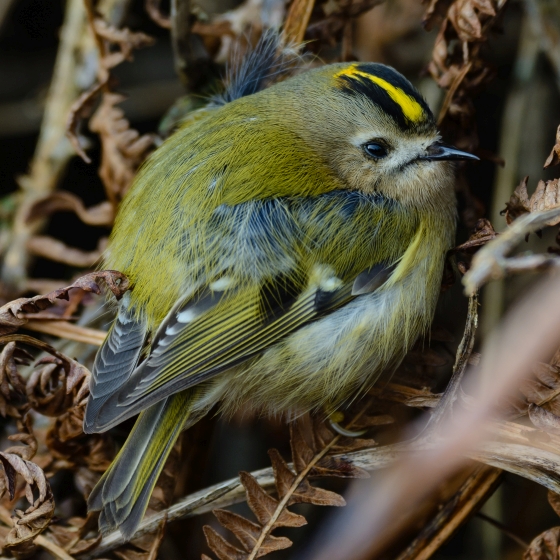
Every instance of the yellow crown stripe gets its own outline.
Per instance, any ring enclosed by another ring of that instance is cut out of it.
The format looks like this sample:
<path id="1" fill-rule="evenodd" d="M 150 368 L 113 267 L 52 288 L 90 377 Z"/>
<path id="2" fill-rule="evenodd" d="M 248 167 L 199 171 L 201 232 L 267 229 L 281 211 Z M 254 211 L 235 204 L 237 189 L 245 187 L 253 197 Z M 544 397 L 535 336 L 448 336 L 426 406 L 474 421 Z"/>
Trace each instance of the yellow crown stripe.
<path id="1" fill-rule="evenodd" d="M 422 107 L 416 100 L 399 88 L 387 81 L 374 75 L 359 70 L 355 64 L 335 74 L 335 78 L 346 77 L 360 77 L 369 80 L 385 90 L 394 102 L 398 104 L 404 115 L 409 121 L 418 122 L 424 118 L 424 111 Z"/>

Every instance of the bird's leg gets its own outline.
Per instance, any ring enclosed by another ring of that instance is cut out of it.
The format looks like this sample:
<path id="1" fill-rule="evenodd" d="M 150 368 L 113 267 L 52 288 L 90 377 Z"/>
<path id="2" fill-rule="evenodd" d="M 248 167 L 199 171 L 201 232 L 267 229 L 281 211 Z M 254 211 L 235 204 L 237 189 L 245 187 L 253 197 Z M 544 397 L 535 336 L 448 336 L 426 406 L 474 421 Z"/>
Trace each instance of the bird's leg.
<path id="1" fill-rule="evenodd" d="M 367 430 L 352 431 L 344 428 L 339 424 L 344 421 L 344 413 L 339 411 L 335 411 L 328 416 L 328 422 L 331 428 L 337 433 L 342 436 L 354 438 L 363 436 L 367 431 Z"/>

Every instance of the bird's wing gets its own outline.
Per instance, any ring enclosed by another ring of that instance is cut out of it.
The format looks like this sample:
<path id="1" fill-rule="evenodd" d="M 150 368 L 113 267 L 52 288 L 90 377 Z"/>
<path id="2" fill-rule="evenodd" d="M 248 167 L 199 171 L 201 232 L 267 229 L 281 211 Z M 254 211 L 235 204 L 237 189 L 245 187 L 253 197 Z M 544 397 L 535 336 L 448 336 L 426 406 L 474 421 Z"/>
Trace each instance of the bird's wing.
<path id="1" fill-rule="evenodd" d="M 138 364 L 139 357 L 146 338 L 146 328 L 143 322 L 135 320 L 135 312 L 130 303 L 130 295 L 128 291 L 122 299 L 117 315 L 106 338 L 95 359 L 90 382 L 90 397 L 87 404 L 84 422 L 84 429 L 88 431 L 93 428 L 99 410 L 115 391 L 124 385 Z"/>
<path id="2" fill-rule="evenodd" d="M 223 206 L 219 213 L 215 237 L 221 244 L 212 250 L 210 262 L 226 262 L 228 266 L 215 273 L 191 295 L 178 302 L 161 323 L 151 342 L 149 356 L 98 406 L 92 404 L 97 413 L 89 424 L 92 431 L 104 431 L 169 396 L 207 380 L 217 374 L 256 356 L 295 331 L 346 304 L 354 298 L 377 290 L 387 279 L 409 246 L 417 228 L 412 219 L 395 220 L 395 203 L 383 201 L 376 194 L 369 197 L 341 192 L 318 197 L 307 197 L 290 205 L 286 200 Z M 391 244 L 380 242 L 391 235 Z M 382 251 L 388 244 L 391 248 L 390 254 Z"/>
<path id="3" fill-rule="evenodd" d="M 228 286 L 223 290 L 206 288 L 200 294 L 172 310 L 162 324 L 152 342 L 150 355 L 99 409 L 95 423 L 95 431 L 105 430 L 172 394 L 198 384 L 218 373 L 253 357 L 304 325 L 329 313 L 357 296 L 352 294 L 355 282 L 344 282 L 328 273 L 323 276 L 315 274 L 314 283 L 309 283 L 298 292 L 288 276 L 282 275 L 268 282 L 257 291 L 236 291 L 235 286 Z M 378 266 L 362 273 L 369 278 L 377 278 L 370 285 L 377 289 L 390 274 L 393 268 Z M 367 292 L 364 282 L 360 282 L 360 295 Z"/>

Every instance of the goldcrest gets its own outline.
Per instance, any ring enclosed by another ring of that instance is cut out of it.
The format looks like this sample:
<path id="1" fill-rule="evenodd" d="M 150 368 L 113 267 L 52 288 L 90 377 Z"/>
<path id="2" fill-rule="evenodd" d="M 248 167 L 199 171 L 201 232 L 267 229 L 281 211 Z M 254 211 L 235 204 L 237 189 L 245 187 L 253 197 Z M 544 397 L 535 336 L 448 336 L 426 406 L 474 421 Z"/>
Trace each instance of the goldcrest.
<path id="1" fill-rule="evenodd" d="M 90 496 L 89 509 L 101 510 L 100 527 L 104 534 L 117 528 L 130 539 L 144 514 L 153 488 L 177 437 L 218 403 L 228 414 L 239 409 L 291 415 L 322 409 L 331 412 L 374 383 L 382 372 L 396 367 L 419 335 L 429 327 L 438 297 L 445 257 L 454 242 L 456 215 L 453 160 L 478 158 L 442 143 L 431 111 L 417 90 L 397 71 L 381 64 L 357 62 L 325 65 L 254 92 L 271 69 L 259 49 L 233 77 L 224 96 L 184 123 L 145 163 L 119 209 L 104 266 L 124 272 L 134 286 L 122 300 L 115 320 L 95 361 L 83 430 L 100 433 L 140 413 L 129 438 Z"/>

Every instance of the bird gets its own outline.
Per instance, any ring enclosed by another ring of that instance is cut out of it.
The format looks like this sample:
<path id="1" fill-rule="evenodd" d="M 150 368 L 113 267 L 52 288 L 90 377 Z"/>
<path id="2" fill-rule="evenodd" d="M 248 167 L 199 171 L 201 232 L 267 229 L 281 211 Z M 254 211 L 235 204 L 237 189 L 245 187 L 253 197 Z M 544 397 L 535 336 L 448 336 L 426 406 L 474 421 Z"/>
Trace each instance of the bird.
<path id="1" fill-rule="evenodd" d="M 447 251 L 453 246 L 456 226 L 455 160 L 474 160 L 479 158 L 442 142 L 432 112 L 419 92 L 396 69 L 374 62 L 333 63 L 293 74 L 293 52 L 268 34 L 229 74 L 225 91 L 188 118 L 148 157 L 121 203 L 103 265 L 126 274 L 133 286 L 121 299 L 115 319 L 94 361 L 84 422 L 84 433 L 101 433 L 139 414 L 127 441 L 88 498 L 89 511 L 100 511 L 99 526 L 103 535 L 118 529 L 127 540 L 132 538 L 145 513 L 152 492 L 177 437 L 216 406 L 226 415 L 240 410 L 291 417 L 310 411 L 335 411 L 370 387 L 383 371 L 392 371 L 433 319 Z"/>

